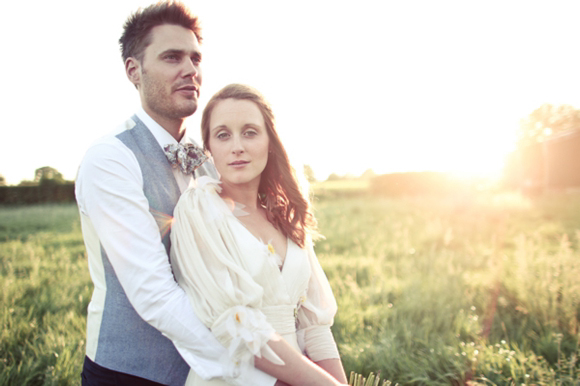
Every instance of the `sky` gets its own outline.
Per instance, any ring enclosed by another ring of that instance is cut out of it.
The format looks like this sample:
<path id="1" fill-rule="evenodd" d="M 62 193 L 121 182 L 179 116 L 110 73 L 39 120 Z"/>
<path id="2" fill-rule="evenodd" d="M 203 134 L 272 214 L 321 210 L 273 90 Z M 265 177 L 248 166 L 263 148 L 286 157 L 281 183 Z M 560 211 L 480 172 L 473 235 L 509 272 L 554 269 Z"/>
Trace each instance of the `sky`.
<path id="1" fill-rule="evenodd" d="M 213 93 L 229 83 L 246 83 L 260 90 L 272 104 L 279 132 L 294 165 L 309 164 L 318 179 L 325 179 L 330 173 L 359 175 L 369 168 L 378 173 L 431 170 L 464 173 L 493 173 L 500 169 L 506 154 L 514 148 L 519 120 L 544 103 L 580 105 L 579 1 L 368 1 L 297 0 L 290 2 L 255 0 L 185 0 L 186 5 L 201 18 L 203 33 L 203 80 L 200 103 L 202 108 Z M 0 171 L 9 185 L 33 179 L 36 168 L 50 165 L 72 181 L 87 146 L 133 114 L 139 103 L 138 94 L 125 75 L 117 43 L 125 19 L 140 6 L 150 5 L 150 1 L 131 0 L 71 1 L 48 2 L 35 0 L 23 2 L 10 1 L 3 6 L 4 21 L 0 24 L 2 88 L 0 147 Z M 187 121 L 188 133 L 198 140 L 201 109 Z"/>

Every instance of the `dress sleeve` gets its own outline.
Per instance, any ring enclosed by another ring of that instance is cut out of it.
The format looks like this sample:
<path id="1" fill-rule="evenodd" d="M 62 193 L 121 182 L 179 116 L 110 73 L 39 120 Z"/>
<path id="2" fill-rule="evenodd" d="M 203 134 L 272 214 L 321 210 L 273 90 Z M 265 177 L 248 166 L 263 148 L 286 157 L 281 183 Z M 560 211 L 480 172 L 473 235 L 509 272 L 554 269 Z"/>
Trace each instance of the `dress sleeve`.
<path id="1" fill-rule="evenodd" d="M 340 358 L 336 344 L 330 328 L 332 326 L 337 309 L 337 305 L 328 280 L 315 254 L 313 247 L 312 242 L 308 241 L 306 247 L 311 269 L 311 273 L 306 294 L 300 300 L 300 306 L 297 313 L 297 327 L 299 340 L 307 356 L 312 360 L 316 362 L 325 359 Z"/>
<path id="2" fill-rule="evenodd" d="M 254 366 L 253 361 L 255 355 L 262 356 L 276 364 L 285 364 L 266 343 L 274 337 L 275 332 L 261 311 L 264 290 L 252 277 L 247 268 L 247 261 L 236 242 L 226 216 L 234 216 L 218 194 L 218 182 L 205 175 L 196 181 L 196 186 L 183 194 L 175 208 L 171 236 L 171 261 L 177 281 L 187 294 L 196 314 L 211 331 L 221 344 L 226 347 L 230 358 L 235 367 L 232 371 L 238 376 Z"/>

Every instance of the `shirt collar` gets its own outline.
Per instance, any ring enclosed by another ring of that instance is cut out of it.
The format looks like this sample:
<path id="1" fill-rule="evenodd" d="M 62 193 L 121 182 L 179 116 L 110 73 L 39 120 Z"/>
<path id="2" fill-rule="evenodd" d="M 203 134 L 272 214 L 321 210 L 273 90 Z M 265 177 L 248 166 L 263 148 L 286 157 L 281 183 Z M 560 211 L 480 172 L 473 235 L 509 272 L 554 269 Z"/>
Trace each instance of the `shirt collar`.
<path id="1" fill-rule="evenodd" d="M 140 106 L 135 113 L 139 119 L 143 122 L 153 135 L 159 144 L 162 148 L 170 144 L 176 144 L 178 143 L 173 136 L 168 133 L 165 129 L 146 113 L 144 109 Z M 187 131 L 183 136 L 180 142 L 183 144 L 192 142 L 187 136 Z"/>

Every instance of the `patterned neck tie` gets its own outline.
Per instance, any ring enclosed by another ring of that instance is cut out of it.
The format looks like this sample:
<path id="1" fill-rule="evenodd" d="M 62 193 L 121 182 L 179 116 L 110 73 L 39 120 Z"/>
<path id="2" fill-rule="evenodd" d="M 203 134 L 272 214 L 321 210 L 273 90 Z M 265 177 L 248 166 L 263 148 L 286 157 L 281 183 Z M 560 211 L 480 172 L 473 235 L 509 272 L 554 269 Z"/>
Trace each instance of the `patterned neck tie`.
<path id="1" fill-rule="evenodd" d="M 179 167 L 182 172 L 186 174 L 191 174 L 205 162 L 208 158 L 202 149 L 194 144 L 190 143 L 183 144 L 179 143 L 180 144 L 173 144 L 167 145 L 163 148 L 166 156 L 173 168 Z"/>

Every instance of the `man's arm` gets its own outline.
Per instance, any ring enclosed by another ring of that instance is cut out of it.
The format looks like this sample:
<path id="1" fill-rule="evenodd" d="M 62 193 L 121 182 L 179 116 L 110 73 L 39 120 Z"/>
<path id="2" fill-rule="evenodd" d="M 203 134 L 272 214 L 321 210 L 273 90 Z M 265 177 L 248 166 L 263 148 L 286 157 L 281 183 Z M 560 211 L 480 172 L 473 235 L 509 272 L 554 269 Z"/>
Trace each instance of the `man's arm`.
<path id="1" fill-rule="evenodd" d="M 132 152 L 121 144 L 107 143 L 90 148 L 79 170 L 77 181 L 77 195 L 82 216 L 88 216 L 130 302 L 140 316 L 170 339 L 184 359 L 198 375 L 204 378 L 224 375 L 224 370 L 219 361 L 225 350 L 196 316 L 186 294 L 175 281 L 156 221 L 149 211 L 149 204 L 143 192 L 143 182 L 138 163 Z M 273 385 L 276 380 L 260 372 L 251 384 Z"/>

